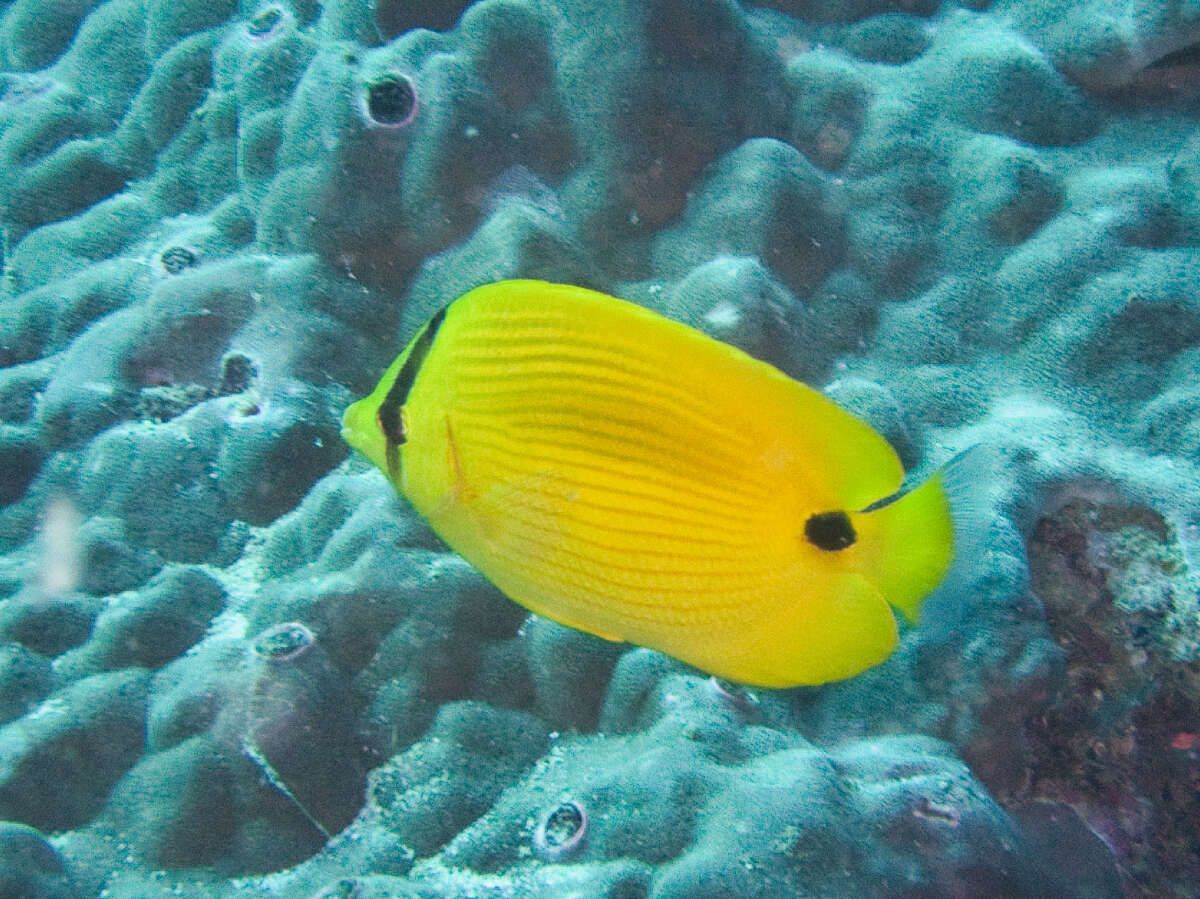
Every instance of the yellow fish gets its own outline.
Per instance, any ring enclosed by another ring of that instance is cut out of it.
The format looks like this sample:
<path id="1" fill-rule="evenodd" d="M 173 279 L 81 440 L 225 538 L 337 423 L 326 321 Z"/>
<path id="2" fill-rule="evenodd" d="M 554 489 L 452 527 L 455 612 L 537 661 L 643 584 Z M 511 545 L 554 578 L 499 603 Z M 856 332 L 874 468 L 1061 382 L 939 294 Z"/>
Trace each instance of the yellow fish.
<path id="1" fill-rule="evenodd" d="M 599 636 L 654 648 L 719 677 L 759 686 L 782 687 L 844 679 L 886 659 L 898 641 L 893 606 L 915 623 L 922 600 L 943 579 L 953 555 L 954 529 L 941 474 L 899 496 L 904 473 L 895 451 L 877 432 L 814 390 L 728 345 L 634 304 L 579 287 L 534 281 L 505 281 L 474 289 L 434 315 L 390 366 L 373 392 L 345 410 L 342 437 L 382 470 L 443 539 L 517 603 L 540 615 Z"/>

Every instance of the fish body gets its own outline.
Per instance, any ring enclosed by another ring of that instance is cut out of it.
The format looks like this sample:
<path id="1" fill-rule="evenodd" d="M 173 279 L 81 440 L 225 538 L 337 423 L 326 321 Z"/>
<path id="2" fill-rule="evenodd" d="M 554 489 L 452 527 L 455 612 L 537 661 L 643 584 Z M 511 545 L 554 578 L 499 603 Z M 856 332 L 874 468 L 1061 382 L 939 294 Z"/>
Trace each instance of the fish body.
<path id="1" fill-rule="evenodd" d="M 898 642 L 894 606 L 915 622 L 921 601 L 944 577 L 953 553 L 953 524 L 939 475 L 895 499 L 905 475 L 894 450 L 878 433 L 819 393 L 731 346 L 632 303 L 578 287 L 534 281 L 506 281 L 477 288 L 450 304 L 421 329 L 369 394 L 345 412 L 343 438 L 380 467 L 443 539 L 512 599 L 539 615 L 603 637 L 658 649 L 719 677 L 760 686 L 812 684 L 849 677 L 887 658 Z"/>

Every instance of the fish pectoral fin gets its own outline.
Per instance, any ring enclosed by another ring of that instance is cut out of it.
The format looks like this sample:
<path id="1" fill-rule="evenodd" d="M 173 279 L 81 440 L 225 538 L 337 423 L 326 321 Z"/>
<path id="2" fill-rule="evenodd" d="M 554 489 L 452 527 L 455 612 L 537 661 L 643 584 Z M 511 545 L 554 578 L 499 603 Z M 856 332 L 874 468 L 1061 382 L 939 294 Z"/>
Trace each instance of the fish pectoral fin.
<path id="1" fill-rule="evenodd" d="M 543 569 L 558 569 L 569 560 L 561 553 L 571 540 L 569 508 L 577 488 L 557 469 L 544 469 L 492 483 L 488 488 L 473 495 L 470 511 L 473 527 L 473 540 L 479 541 L 484 552 L 477 555 L 487 574 L 505 593 L 535 614 L 611 642 L 626 642 L 626 638 L 610 628 L 601 616 L 585 616 L 567 599 L 573 588 L 546 577 Z M 514 560 L 522 560 L 519 568 L 513 567 Z"/>
<path id="2" fill-rule="evenodd" d="M 445 422 L 448 465 L 451 475 L 451 483 L 449 488 L 442 496 L 435 507 L 426 516 L 434 521 L 445 516 L 455 504 L 464 505 L 470 499 L 471 493 L 464 475 L 461 457 L 455 438 L 450 416 L 446 415 Z"/>
<path id="3" fill-rule="evenodd" d="M 551 553 L 564 541 L 567 517 L 563 514 L 570 501 L 568 484 L 560 473 L 552 469 L 530 471 L 523 475 L 490 480 L 485 488 L 470 491 L 469 509 L 480 535 L 490 550 L 497 555 L 527 557 Z"/>

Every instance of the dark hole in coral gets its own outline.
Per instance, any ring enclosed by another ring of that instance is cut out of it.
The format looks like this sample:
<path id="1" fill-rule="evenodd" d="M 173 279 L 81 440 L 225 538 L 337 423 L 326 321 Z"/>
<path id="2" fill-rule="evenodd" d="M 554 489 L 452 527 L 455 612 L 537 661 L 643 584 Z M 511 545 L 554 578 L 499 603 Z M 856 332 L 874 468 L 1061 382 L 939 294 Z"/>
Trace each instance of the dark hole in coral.
<path id="1" fill-rule="evenodd" d="M 586 835 L 587 827 L 587 816 L 582 806 L 578 802 L 567 800 L 552 810 L 541 820 L 534 834 L 534 846 L 538 855 L 546 861 L 556 861 L 564 859 L 578 849 Z"/>
<path id="2" fill-rule="evenodd" d="M 367 90 L 367 110 L 371 119 L 378 124 L 396 126 L 407 124 L 414 116 L 417 99 L 411 80 L 402 75 L 389 74 L 380 77 L 369 84 Z"/>
<path id="3" fill-rule="evenodd" d="M 258 373 L 257 367 L 250 358 L 240 353 L 234 353 L 225 357 L 222 364 L 222 373 L 219 391 L 221 395 L 230 395 L 240 393 L 246 390 Z"/>
<path id="4" fill-rule="evenodd" d="M 749 716 L 758 713 L 759 700 L 756 694 L 744 686 L 712 676 L 707 681 L 709 690 L 727 707 L 734 710 L 740 714 Z"/>
<path id="5" fill-rule="evenodd" d="M 555 810 L 549 818 L 545 828 L 547 841 L 552 845 L 561 845 L 568 841 L 581 826 L 582 820 L 578 808 L 573 804 L 568 803 Z"/>
<path id="6" fill-rule="evenodd" d="M 254 649 L 256 653 L 274 662 L 280 662 L 294 659 L 306 652 L 313 644 L 315 637 L 311 630 L 300 622 L 287 622 L 271 628 L 259 636 L 254 645 Z"/>
<path id="7" fill-rule="evenodd" d="M 187 268 L 194 266 L 197 262 L 197 256 L 195 252 L 183 246 L 173 246 L 163 251 L 160 256 L 160 261 L 164 270 L 170 274 L 178 274 Z"/>
<path id="8" fill-rule="evenodd" d="M 252 36 L 260 37 L 272 32 L 283 18 L 282 11 L 277 7 L 267 7 L 254 16 L 246 26 Z"/>

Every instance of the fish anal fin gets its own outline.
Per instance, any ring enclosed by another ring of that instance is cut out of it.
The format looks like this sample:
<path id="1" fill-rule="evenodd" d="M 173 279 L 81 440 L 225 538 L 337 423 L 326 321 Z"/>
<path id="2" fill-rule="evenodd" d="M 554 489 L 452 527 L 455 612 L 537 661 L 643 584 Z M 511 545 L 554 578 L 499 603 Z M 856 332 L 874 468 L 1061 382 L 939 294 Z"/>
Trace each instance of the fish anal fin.
<path id="1" fill-rule="evenodd" d="M 764 611 L 742 635 L 728 639 L 712 665 L 701 659 L 688 660 L 727 679 L 758 686 L 783 687 L 818 684 L 850 677 L 887 659 L 899 641 L 895 616 L 877 588 L 863 577 L 853 574 L 824 578 L 809 578 L 804 586 L 783 588 L 787 593 L 764 605 Z"/>

